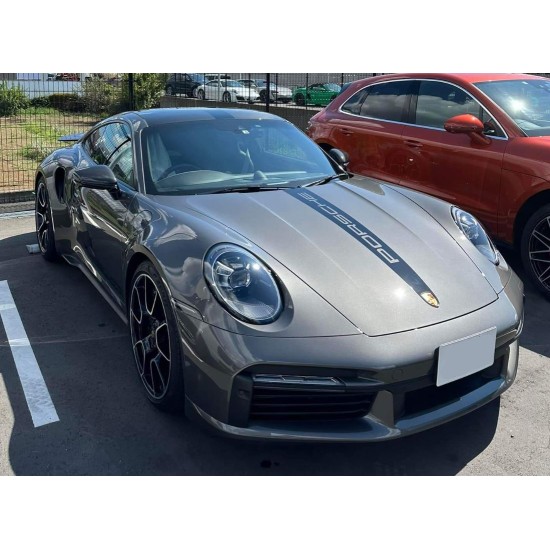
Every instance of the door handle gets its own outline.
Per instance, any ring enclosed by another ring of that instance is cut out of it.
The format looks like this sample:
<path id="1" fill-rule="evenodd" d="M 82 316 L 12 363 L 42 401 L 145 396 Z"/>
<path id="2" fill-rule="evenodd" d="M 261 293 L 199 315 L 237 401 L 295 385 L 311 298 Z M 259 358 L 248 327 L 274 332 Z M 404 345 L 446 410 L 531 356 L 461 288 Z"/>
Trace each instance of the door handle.
<path id="1" fill-rule="evenodd" d="M 405 140 L 405 144 L 409 147 L 414 148 L 420 148 L 422 147 L 422 143 L 418 141 L 412 140 Z"/>
<path id="2" fill-rule="evenodd" d="M 349 130 L 344 128 L 341 128 L 339 129 L 341 133 L 348 136 L 353 135 L 353 132 Z"/>

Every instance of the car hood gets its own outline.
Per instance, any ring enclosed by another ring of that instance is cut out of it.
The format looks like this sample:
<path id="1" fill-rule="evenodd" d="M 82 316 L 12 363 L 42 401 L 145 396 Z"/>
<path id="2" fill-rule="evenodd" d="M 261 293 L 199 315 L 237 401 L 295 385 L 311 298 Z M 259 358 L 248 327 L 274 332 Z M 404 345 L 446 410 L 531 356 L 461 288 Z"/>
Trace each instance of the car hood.
<path id="1" fill-rule="evenodd" d="M 366 335 L 375 336 L 410 330 L 456 318 L 481 308 L 496 300 L 497 294 L 478 268 L 457 243 L 429 214 L 409 199 L 385 185 L 355 176 L 355 185 L 340 182 L 304 189 L 175 197 L 156 197 L 157 201 L 178 208 L 195 210 L 238 232 L 274 257 L 318 293 Z M 420 295 L 423 290 L 431 291 L 439 302 L 438 308 L 430 305 Z"/>

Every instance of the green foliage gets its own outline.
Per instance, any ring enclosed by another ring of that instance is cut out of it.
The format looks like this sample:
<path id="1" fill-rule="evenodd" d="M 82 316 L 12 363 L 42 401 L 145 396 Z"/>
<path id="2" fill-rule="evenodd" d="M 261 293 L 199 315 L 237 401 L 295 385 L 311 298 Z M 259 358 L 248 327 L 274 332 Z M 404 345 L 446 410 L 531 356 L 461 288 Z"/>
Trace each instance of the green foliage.
<path id="1" fill-rule="evenodd" d="M 163 93 L 167 78 L 167 74 L 163 73 L 133 73 L 134 101 L 134 108 L 139 110 L 157 107 L 160 105 L 159 99 Z M 124 101 L 129 109 L 130 107 L 129 84 L 129 74 L 125 73 L 122 80 L 122 88 L 124 92 Z"/>
<path id="2" fill-rule="evenodd" d="M 0 83 L 0 117 L 5 117 L 17 115 L 22 110 L 28 107 L 29 101 L 23 90 L 19 87 L 8 87 L 6 83 Z"/>
<path id="3" fill-rule="evenodd" d="M 40 162 L 52 152 L 52 148 L 47 146 L 40 142 L 37 142 L 33 144 L 23 147 L 22 152 L 23 157 L 36 162 Z"/>
<path id="4" fill-rule="evenodd" d="M 71 112 L 84 112 L 86 108 L 85 100 L 76 93 L 59 93 L 55 94 L 51 94 L 48 98 L 49 106 L 60 111 Z"/>
<path id="5" fill-rule="evenodd" d="M 94 76 L 81 84 L 82 98 L 84 109 L 86 112 L 101 116 L 113 114 L 120 111 L 121 96 L 119 87 L 107 82 L 100 77 Z"/>
<path id="6" fill-rule="evenodd" d="M 76 93 L 55 93 L 48 96 L 44 96 L 36 97 L 30 100 L 29 105 L 33 110 L 33 114 L 48 113 L 53 109 L 65 112 L 84 112 L 86 107 L 84 99 Z"/>
<path id="7" fill-rule="evenodd" d="M 36 97 L 31 99 L 29 103 L 31 107 L 36 108 L 46 108 L 50 106 L 50 104 L 49 97 L 45 96 L 39 96 L 41 97 Z"/>

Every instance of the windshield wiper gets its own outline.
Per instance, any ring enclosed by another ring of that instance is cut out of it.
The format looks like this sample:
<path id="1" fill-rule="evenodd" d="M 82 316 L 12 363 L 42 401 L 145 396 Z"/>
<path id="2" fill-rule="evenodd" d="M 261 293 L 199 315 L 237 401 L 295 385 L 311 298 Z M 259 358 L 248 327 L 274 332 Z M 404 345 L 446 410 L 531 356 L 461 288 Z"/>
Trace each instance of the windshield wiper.
<path id="1" fill-rule="evenodd" d="M 300 187 L 305 187 L 321 185 L 328 183 L 336 179 L 348 179 L 350 178 L 349 174 L 345 173 L 341 173 L 339 174 L 335 174 L 303 185 Z"/>
<path id="2" fill-rule="evenodd" d="M 288 189 L 288 187 L 276 186 L 243 186 L 241 187 L 229 187 L 213 191 L 209 193 L 200 193 L 203 194 L 210 194 L 233 193 L 243 193 L 265 191 L 280 190 L 284 189 Z"/>

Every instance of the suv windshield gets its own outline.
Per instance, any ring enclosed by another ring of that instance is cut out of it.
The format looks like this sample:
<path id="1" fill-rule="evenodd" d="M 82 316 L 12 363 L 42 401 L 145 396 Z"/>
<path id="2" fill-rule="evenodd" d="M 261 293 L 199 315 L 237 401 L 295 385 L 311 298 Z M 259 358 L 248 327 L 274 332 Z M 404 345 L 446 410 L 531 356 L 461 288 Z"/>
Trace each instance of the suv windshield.
<path id="1" fill-rule="evenodd" d="M 528 79 L 522 80 L 497 81 L 477 83 L 474 85 L 487 95 L 505 111 L 528 136 L 550 136 L 550 80 Z"/>
<path id="2" fill-rule="evenodd" d="M 295 187 L 308 184 L 336 173 L 331 163 L 319 147 L 299 130 L 288 122 L 276 120 L 219 119 L 171 123 L 146 128 L 142 134 L 143 159 L 146 188 L 148 194 L 177 195 L 211 193 L 230 188 L 263 187 Z"/>
<path id="3" fill-rule="evenodd" d="M 205 79 L 203 75 L 202 74 L 198 74 L 192 73 L 193 74 L 189 74 L 189 76 L 194 82 L 203 83 L 205 82 Z"/>

